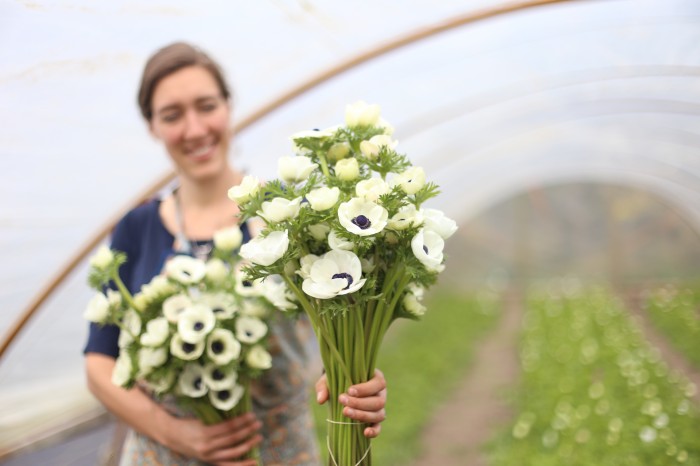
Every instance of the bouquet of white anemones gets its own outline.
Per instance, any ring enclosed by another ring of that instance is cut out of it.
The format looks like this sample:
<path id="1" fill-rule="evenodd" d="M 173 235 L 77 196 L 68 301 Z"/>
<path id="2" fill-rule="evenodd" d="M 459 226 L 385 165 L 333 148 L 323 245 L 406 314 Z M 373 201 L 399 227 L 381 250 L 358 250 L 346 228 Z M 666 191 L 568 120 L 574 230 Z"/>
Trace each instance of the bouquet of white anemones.
<path id="1" fill-rule="evenodd" d="M 230 189 L 229 197 L 240 205 L 243 220 L 259 215 L 267 224 L 258 238 L 241 247 L 241 255 L 254 264 L 245 270 L 252 281 L 275 275 L 282 276 L 313 324 L 320 346 L 330 391 L 329 464 L 345 466 L 371 464 L 368 439 L 363 436 L 364 426 L 344 418 L 337 397 L 351 385 L 365 381 L 373 376 L 381 342 L 390 324 L 399 317 L 418 319 L 426 310 L 421 301 L 424 289 L 435 283 L 438 273 L 443 271 L 443 241 L 456 231 L 456 224 L 439 210 L 424 208 L 423 203 L 438 194 L 438 186 L 428 182 L 422 168 L 412 165 L 406 156 L 398 153 L 391 126 L 380 118 L 379 106 L 360 102 L 346 108 L 346 125 L 323 130 L 305 131 L 292 136 L 296 156 L 282 157 L 279 161 L 279 179 L 271 181 L 262 188 L 256 179 L 247 176 L 241 184 Z"/>
<path id="2" fill-rule="evenodd" d="M 268 280 L 264 283 L 248 282 L 242 274 L 242 262 L 235 252 L 242 240 L 240 228 L 233 227 L 215 233 L 212 257 L 206 261 L 183 255 L 175 256 L 166 263 L 163 273 L 154 278 L 133 295 L 127 290 L 118 273 L 120 266 L 128 259 L 124 253 L 101 247 L 90 261 L 89 284 L 99 292 L 91 299 L 85 312 L 85 318 L 96 323 L 117 325 L 120 329 L 119 345 L 120 351 L 112 376 L 114 384 L 128 388 L 140 383 L 158 397 L 173 396 L 176 403 L 209 425 L 251 411 L 250 381 L 271 366 L 271 356 L 266 349 L 268 333 L 267 319 L 275 308 L 292 308 L 297 306 L 289 302 L 281 281 Z"/>

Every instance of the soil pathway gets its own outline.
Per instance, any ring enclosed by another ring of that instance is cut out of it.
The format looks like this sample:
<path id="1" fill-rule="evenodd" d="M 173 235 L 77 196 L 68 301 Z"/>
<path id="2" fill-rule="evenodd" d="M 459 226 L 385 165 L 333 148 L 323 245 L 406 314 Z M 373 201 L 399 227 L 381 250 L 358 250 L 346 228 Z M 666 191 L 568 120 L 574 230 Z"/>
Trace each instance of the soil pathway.
<path id="1" fill-rule="evenodd" d="M 497 328 L 487 336 L 477 351 L 473 365 L 468 375 L 450 398 L 436 410 L 423 432 L 421 440 L 424 450 L 420 457 L 413 462 L 411 466 L 486 466 L 486 458 L 481 446 L 495 435 L 495 430 L 505 424 L 512 415 L 506 397 L 516 381 L 519 373 L 517 342 L 522 316 L 522 300 L 519 295 L 511 294 L 504 299 L 503 315 Z"/>

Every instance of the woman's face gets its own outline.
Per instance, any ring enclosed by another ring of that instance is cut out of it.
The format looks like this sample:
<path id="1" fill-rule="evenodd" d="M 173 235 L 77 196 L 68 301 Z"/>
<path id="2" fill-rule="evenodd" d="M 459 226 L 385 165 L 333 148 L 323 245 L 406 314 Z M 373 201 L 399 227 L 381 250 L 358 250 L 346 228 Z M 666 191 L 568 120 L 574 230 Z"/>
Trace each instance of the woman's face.
<path id="1" fill-rule="evenodd" d="M 170 156 L 183 176 L 202 181 L 223 173 L 226 166 L 229 140 L 230 107 L 215 79 L 207 69 L 197 66 L 191 66 L 179 70 L 160 80 L 153 93 L 152 102 L 153 116 L 149 124 L 151 133 L 163 142 Z"/>

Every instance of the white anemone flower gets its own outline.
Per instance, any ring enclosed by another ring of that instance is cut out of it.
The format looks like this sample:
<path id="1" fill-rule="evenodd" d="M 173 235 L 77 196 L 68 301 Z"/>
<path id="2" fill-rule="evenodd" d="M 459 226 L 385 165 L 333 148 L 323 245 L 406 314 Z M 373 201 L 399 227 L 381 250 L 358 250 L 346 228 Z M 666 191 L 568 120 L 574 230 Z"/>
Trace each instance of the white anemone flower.
<path id="1" fill-rule="evenodd" d="M 340 125 L 336 125 L 322 130 L 317 129 L 309 130 L 304 130 L 296 133 L 291 136 L 290 139 L 292 142 L 293 149 L 296 154 L 302 155 L 308 152 L 308 150 L 299 146 L 296 142 L 297 139 L 323 139 L 327 138 L 332 137 L 335 133 L 340 127 Z"/>
<path id="2" fill-rule="evenodd" d="M 200 364 L 194 363 L 186 365 L 179 377 L 177 386 L 180 393 L 191 398 L 198 398 L 203 396 L 207 393 L 208 389 L 207 385 L 204 382 L 204 369 Z"/>
<path id="3" fill-rule="evenodd" d="M 270 309 L 259 300 L 255 299 L 247 299 L 243 301 L 240 311 L 241 315 L 259 318 L 264 318 L 269 315 Z"/>
<path id="4" fill-rule="evenodd" d="M 129 353 L 123 352 L 116 360 L 112 373 L 111 378 L 112 383 L 117 386 L 124 387 L 130 383 L 133 367 Z"/>
<path id="5" fill-rule="evenodd" d="M 300 258 L 300 269 L 295 272 L 304 279 L 309 278 L 312 265 L 317 261 L 320 257 L 314 254 L 308 254 Z"/>
<path id="6" fill-rule="evenodd" d="M 331 250 L 314 262 L 310 269 L 309 277 L 302 282 L 302 289 L 306 294 L 319 299 L 329 299 L 336 296 L 355 292 L 363 286 L 366 280 L 361 278 L 362 274 L 360 259 L 352 252 L 340 250 Z"/>
<path id="7" fill-rule="evenodd" d="M 271 265 L 281 258 L 288 249 L 289 243 L 288 230 L 283 231 L 274 231 L 263 238 L 255 238 L 243 245 L 240 250 L 240 255 L 244 258 L 255 264 L 265 266 Z"/>
<path id="8" fill-rule="evenodd" d="M 140 293 L 136 293 L 133 297 L 133 300 L 134 306 L 137 310 L 142 311 L 148 306 L 151 301 L 148 297 L 143 294 L 144 293 L 138 292 Z"/>
<path id="9" fill-rule="evenodd" d="M 90 258 L 89 262 L 91 266 L 97 269 L 104 270 L 111 265 L 114 260 L 114 254 L 112 250 L 106 245 L 101 245 L 97 250 L 95 254 Z"/>
<path id="10" fill-rule="evenodd" d="M 225 390 L 209 391 L 209 398 L 213 406 L 222 411 L 229 411 L 235 407 L 241 399 L 244 393 L 244 388 L 240 385 L 236 385 L 233 387 Z"/>
<path id="11" fill-rule="evenodd" d="M 256 369 L 262 369 L 260 370 L 269 369 L 272 365 L 272 358 L 269 352 L 259 345 L 255 345 L 250 349 L 246 355 L 246 362 L 249 367 Z"/>
<path id="12" fill-rule="evenodd" d="M 407 293 L 403 299 L 403 305 L 406 311 L 414 316 L 419 317 L 423 316 L 426 311 L 426 307 L 420 302 L 419 297 L 412 293 Z"/>
<path id="13" fill-rule="evenodd" d="M 213 235 L 214 246 L 219 250 L 229 252 L 235 250 L 242 244 L 243 236 L 242 232 L 239 226 L 234 226 L 218 230 Z"/>
<path id="14" fill-rule="evenodd" d="M 412 195 L 419 191 L 425 184 L 426 180 L 426 176 L 423 168 L 414 166 L 395 176 L 392 181 L 394 185 L 398 185 L 407 194 Z"/>
<path id="15" fill-rule="evenodd" d="M 106 295 L 109 305 L 110 309 L 119 309 L 122 305 L 124 300 L 120 292 L 112 289 L 107 289 Z"/>
<path id="16" fill-rule="evenodd" d="M 416 209 L 414 205 L 411 204 L 401 207 L 398 211 L 388 222 L 388 228 L 395 230 L 404 230 L 411 227 L 417 227 L 423 224 L 424 219 L 422 213 Z"/>
<path id="17" fill-rule="evenodd" d="M 170 341 L 170 352 L 176 357 L 182 360 L 186 360 L 190 361 L 198 358 L 203 354 L 205 346 L 204 340 L 194 344 L 184 341 L 178 333 L 174 333 Z"/>
<path id="18" fill-rule="evenodd" d="M 281 197 L 277 197 L 269 201 L 262 202 L 261 209 L 258 213 L 260 217 L 264 218 L 267 223 L 278 223 L 297 216 L 300 210 L 302 198 L 300 197 L 290 200 Z"/>
<path id="19" fill-rule="evenodd" d="M 424 217 L 424 222 L 426 230 L 431 230 L 439 234 L 443 239 L 447 239 L 453 235 L 458 228 L 456 222 L 445 215 L 442 211 L 435 209 L 421 209 Z"/>
<path id="20" fill-rule="evenodd" d="M 383 230 L 387 224 L 388 212 L 385 208 L 373 202 L 358 198 L 353 198 L 350 200 L 339 205 L 338 212 L 338 217 L 342 226 L 350 232 L 359 236 L 367 236 L 375 234 Z"/>
<path id="21" fill-rule="evenodd" d="M 355 190 L 357 197 L 359 197 L 374 202 L 378 201 L 381 195 L 387 194 L 391 191 L 390 187 L 383 179 L 376 177 L 360 181 L 356 184 Z"/>
<path id="22" fill-rule="evenodd" d="M 326 138 L 333 135 L 334 132 L 329 129 L 323 130 L 315 129 L 310 130 L 305 130 L 299 131 L 290 136 L 290 140 L 294 141 L 297 139 L 319 139 Z"/>
<path id="23" fill-rule="evenodd" d="M 425 288 L 415 283 L 409 283 L 407 287 L 409 293 L 415 295 L 418 300 L 421 301 L 423 300 L 425 293 Z"/>
<path id="24" fill-rule="evenodd" d="M 445 268 L 442 264 L 443 258 L 444 240 L 436 233 L 430 230 L 421 229 L 412 239 L 411 244 L 412 250 L 415 256 L 429 271 L 440 272 Z"/>
<path id="25" fill-rule="evenodd" d="M 118 344 L 119 348 L 124 348 L 132 343 L 139 335 L 141 331 L 142 322 L 138 312 L 130 308 L 125 314 L 122 321 L 122 328 L 119 335 Z"/>
<path id="26" fill-rule="evenodd" d="M 206 348 L 208 357 L 217 365 L 225 365 L 240 356 L 241 350 L 241 344 L 235 338 L 231 330 L 218 328 L 213 330 L 207 339 Z"/>
<path id="27" fill-rule="evenodd" d="M 157 347 L 165 343 L 169 335 L 169 321 L 164 317 L 158 317 L 146 323 L 146 330 L 140 337 L 141 344 L 148 347 Z"/>
<path id="28" fill-rule="evenodd" d="M 350 144 L 344 141 L 340 142 L 334 144 L 329 148 L 327 153 L 327 157 L 329 161 L 335 162 L 346 157 L 350 152 Z"/>
<path id="29" fill-rule="evenodd" d="M 340 191 L 338 187 L 329 188 L 329 187 L 325 186 L 318 188 L 311 191 L 305 196 L 311 208 L 316 211 L 324 211 L 334 206 L 339 199 Z"/>
<path id="30" fill-rule="evenodd" d="M 170 282 L 165 276 L 161 275 L 157 275 L 148 283 L 150 292 L 154 296 L 158 296 L 172 293 L 176 289 L 175 285 Z"/>
<path id="31" fill-rule="evenodd" d="M 232 388 L 236 384 L 237 378 L 237 372 L 231 368 L 224 368 L 210 363 L 204 366 L 203 376 L 203 380 L 210 390 L 223 390 Z"/>
<path id="32" fill-rule="evenodd" d="M 142 296 L 144 303 L 149 303 L 163 296 L 170 295 L 176 291 L 175 285 L 166 277 L 162 275 L 157 275 L 148 283 L 142 286 L 139 294 Z"/>
<path id="33" fill-rule="evenodd" d="M 278 275 L 269 275 L 263 283 L 265 298 L 275 307 L 283 311 L 292 310 L 297 308 L 297 304 L 295 304 L 295 296 L 289 289 L 283 279 Z"/>
<path id="34" fill-rule="evenodd" d="M 370 273 L 374 270 L 376 266 L 373 258 L 362 258 L 361 261 L 362 272 L 366 274 Z"/>
<path id="35" fill-rule="evenodd" d="M 109 316 L 110 306 L 108 298 L 101 292 L 95 294 L 90 300 L 83 314 L 84 318 L 92 322 L 104 324 Z"/>
<path id="36" fill-rule="evenodd" d="M 231 294 L 224 292 L 205 292 L 200 296 L 198 301 L 204 304 L 210 308 L 214 314 L 217 320 L 222 320 L 231 318 L 236 314 L 238 307 L 235 299 Z"/>
<path id="37" fill-rule="evenodd" d="M 143 347 L 138 350 L 138 360 L 139 376 L 144 377 L 152 372 L 155 368 L 159 367 L 165 363 L 169 354 L 165 348 L 155 348 Z"/>
<path id="38" fill-rule="evenodd" d="M 388 135 L 381 134 L 383 135 L 375 135 L 368 140 L 360 142 L 360 150 L 365 157 L 371 160 L 376 159 L 382 148 L 385 148 L 393 150 L 398 145 L 398 141 L 394 140 Z"/>
<path id="39" fill-rule="evenodd" d="M 334 167 L 336 177 L 344 181 L 350 181 L 354 180 L 358 177 L 360 172 L 359 168 L 359 164 L 356 158 L 348 158 L 346 159 L 342 159 L 337 162 Z"/>
<path id="40" fill-rule="evenodd" d="M 376 125 L 380 119 L 381 109 L 379 105 L 375 104 L 369 104 L 363 101 L 359 101 L 352 104 L 347 104 L 345 112 L 345 122 L 348 127 L 363 127 Z"/>
<path id="41" fill-rule="evenodd" d="M 250 280 L 244 270 L 244 267 L 250 265 L 240 261 L 234 268 L 235 290 L 237 294 L 243 297 L 257 297 L 262 296 L 264 289 L 262 282 L 262 279 Z"/>
<path id="42" fill-rule="evenodd" d="M 375 126 L 376 126 L 383 129 L 383 133 L 386 135 L 390 136 L 394 134 L 394 127 L 387 121 L 380 117 L 379 120 Z"/>
<path id="43" fill-rule="evenodd" d="M 227 279 L 229 275 L 229 271 L 225 263 L 221 259 L 217 258 L 211 258 L 206 263 L 205 277 L 210 281 L 218 284 L 223 283 Z"/>
<path id="44" fill-rule="evenodd" d="M 213 312 L 212 308 L 203 303 L 195 303 L 181 314 L 177 324 L 179 334 L 184 342 L 195 344 L 204 340 L 207 334 L 212 331 L 216 323 L 216 317 Z"/>
<path id="45" fill-rule="evenodd" d="M 250 200 L 250 198 L 256 194 L 260 188 L 260 180 L 252 175 L 245 175 L 239 185 L 231 187 L 228 191 L 228 198 L 239 204 L 243 204 Z"/>
<path id="46" fill-rule="evenodd" d="M 255 317 L 241 316 L 236 320 L 235 324 L 236 338 L 241 342 L 247 344 L 253 344 L 259 341 L 267 333 L 268 329 L 267 325 L 261 320 Z"/>
<path id="47" fill-rule="evenodd" d="M 309 157 L 301 155 L 295 156 L 284 156 L 279 158 L 278 163 L 278 176 L 287 183 L 298 183 L 307 179 L 311 173 L 315 170 L 318 165 L 312 162 Z"/>
<path id="48" fill-rule="evenodd" d="M 330 231 L 330 227 L 326 224 L 315 224 L 307 227 L 309 233 L 315 240 L 320 241 L 325 241 Z"/>
<path id="49" fill-rule="evenodd" d="M 184 285 L 191 285 L 197 283 L 205 276 L 206 270 L 206 266 L 204 261 L 189 256 L 181 255 L 177 255 L 168 261 L 165 266 L 165 274 L 172 279 Z"/>
<path id="50" fill-rule="evenodd" d="M 354 248 L 354 244 L 353 242 L 339 236 L 335 230 L 332 230 L 328 237 L 328 244 L 331 249 L 336 250 L 341 250 L 352 251 Z"/>
<path id="51" fill-rule="evenodd" d="M 235 286 L 235 290 L 240 296 L 247 297 L 259 297 L 263 295 L 264 291 L 264 284 L 262 279 L 258 279 L 251 281 L 246 278 L 242 278 L 241 280 L 237 281 Z"/>
<path id="52" fill-rule="evenodd" d="M 163 303 L 162 309 L 165 317 L 172 323 L 177 323 L 181 314 L 193 304 L 189 296 L 182 294 L 177 294 L 166 299 Z"/>

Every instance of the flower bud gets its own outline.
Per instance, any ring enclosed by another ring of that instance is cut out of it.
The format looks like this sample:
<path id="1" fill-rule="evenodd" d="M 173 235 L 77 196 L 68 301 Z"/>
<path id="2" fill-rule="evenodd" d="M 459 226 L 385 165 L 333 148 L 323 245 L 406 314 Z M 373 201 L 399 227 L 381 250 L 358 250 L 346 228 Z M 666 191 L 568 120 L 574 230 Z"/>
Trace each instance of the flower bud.
<path id="1" fill-rule="evenodd" d="M 350 181 L 356 179 L 359 175 L 359 165 L 357 159 L 353 158 L 349 158 L 347 159 L 343 159 L 338 161 L 335 166 L 335 173 L 338 178 L 344 181 Z"/>
<path id="2" fill-rule="evenodd" d="M 373 126 L 379 121 L 381 109 L 380 109 L 379 105 L 374 104 L 370 105 L 363 101 L 360 101 L 346 106 L 345 119 L 347 127 L 354 127 Z"/>
<path id="3" fill-rule="evenodd" d="M 89 261 L 91 266 L 98 269 L 103 270 L 107 268 L 113 262 L 114 258 L 114 254 L 110 248 L 104 245 L 101 245 L 96 252 Z"/>
<path id="4" fill-rule="evenodd" d="M 257 193 L 260 188 L 260 181 L 255 177 L 246 174 L 239 185 L 231 187 L 228 191 L 228 198 L 239 204 L 244 204 L 253 196 Z"/>
<path id="5" fill-rule="evenodd" d="M 238 225 L 219 230 L 214 233 L 213 238 L 214 244 L 217 249 L 227 252 L 232 251 L 240 246 L 242 242 L 243 236 L 239 226 Z"/>

